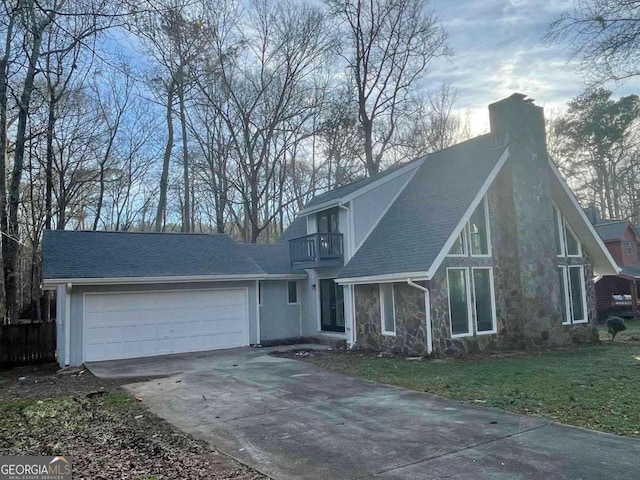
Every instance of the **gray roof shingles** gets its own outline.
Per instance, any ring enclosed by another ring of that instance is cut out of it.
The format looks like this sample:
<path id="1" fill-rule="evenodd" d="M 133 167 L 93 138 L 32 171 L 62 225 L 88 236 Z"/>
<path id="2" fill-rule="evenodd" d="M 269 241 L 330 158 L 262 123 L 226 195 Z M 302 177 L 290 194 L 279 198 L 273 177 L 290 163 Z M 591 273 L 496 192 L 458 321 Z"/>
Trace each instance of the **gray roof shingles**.
<path id="1" fill-rule="evenodd" d="M 307 235 L 307 217 L 300 217 L 295 218 L 293 222 L 289 225 L 278 239 L 276 243 L 279 244 L 288 244 L 288 240 L 301 237 Z"/>
<path id="2" fill-rule="evenodd" d="M 369 184 L 394 172 L 410 164 L 417 163 L 425 158 L 423 157 L 419 157 L 409 162 L 394 166 L 382 172 L 327 191 L 314 197 L 306 204 L 305 208 L 309 208 L 315 206 L 334 200 L 338 200 L 343 197 Z"/>
<path id="3" fill-rule="evenodd" d="M 44 232 L 43 245 L 44 270 L 43 275 L 45 279 L 80 278 L 172 277 L 210 275 L 259 275 L 264 273 L 255 261 L 251 258 L 228 235 L 216 234 L 140 233 L 121 232 L 55 231 Z"/>
<path id="4" fill-rule="evenodd" d="M 276 244 L 239 244 L 240 248 L 260 266 L 262 270 L 268 274 L 286 274 L 291 273 L 291 269 L 289 257 L 289 247 L 287 243 L 280 243 Z"/>
<path id="5" fill-rule="evenodd" d="M 487 134 L 462 143 L 428 156 L 401 193 L 357 252 L 339 273 L 338 278 L 351 278 L 413 272 L 427 272 L 451 234 L 503 153 L 505 148 L 497 148 L 491 135 Z"/>
<path id="6" fill-rule="evenodd" d="M 605 223 L 600 223 L 594 226 L 598 234 L 599 234 L 603 241 L 607 241 L 618 240 L 622 238 L 629 224 L 628 220 L 613 220 L 611 221 L 605 221 Z"/>

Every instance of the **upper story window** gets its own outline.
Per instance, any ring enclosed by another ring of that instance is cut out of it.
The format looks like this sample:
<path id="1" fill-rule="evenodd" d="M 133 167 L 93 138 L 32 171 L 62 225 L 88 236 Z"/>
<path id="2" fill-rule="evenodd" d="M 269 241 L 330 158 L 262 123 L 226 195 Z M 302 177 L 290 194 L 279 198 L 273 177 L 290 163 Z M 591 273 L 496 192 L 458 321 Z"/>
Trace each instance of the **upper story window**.
<path id="1" fill-rule="evenodd" d="M 555 237 L 557 253 L 558 257 L 581 257 L 582 255 L 581 245 L 577 237 L 560 212 L 558 208 L 554 204 L 553 208 Z"/>
<path id="2" fill-rule="evenodd" d="M 624 255 L 627 256 L 633 256 L 633 242 L 629 241 L 624 241 Z"/>
<path id="3" fill-rule="evenodd" d="M 448 256 L 491 256 L 490 241 L 490 235 L 488 217 L 488 210 L 486 198 L 480 203 L 472 215 L 453 245 Z"/>
<path id="4" fill-rule="evenodd" d="M 325 210 L 318 213 L 316 218 L 317 222 L 317 233 L 339 233 L 339 212 L 338 208 L 330 208 L 332 209 Z"/>

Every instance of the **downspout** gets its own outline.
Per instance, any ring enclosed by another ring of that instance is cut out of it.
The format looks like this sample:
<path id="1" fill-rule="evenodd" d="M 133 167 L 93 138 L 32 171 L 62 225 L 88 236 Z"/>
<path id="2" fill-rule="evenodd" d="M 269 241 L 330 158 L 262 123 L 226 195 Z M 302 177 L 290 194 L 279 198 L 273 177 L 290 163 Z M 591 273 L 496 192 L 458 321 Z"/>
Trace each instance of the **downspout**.
<path id="1" fill-rule="evenodd" d="M 261 330 L 260 322 L 261 324 L 260 313 L 261 306 L 260 303 L 260 281 L 256 279 L 256 294 L 255 298 L 256 302 L 256 342 L 255 346 L 261 346 Z"/>
<path id="2" fill-rule="evenodd" d="M 354 234 L 352 220 L 352 212 L 351 208 L 346 206 L 340 202 L 337 206 L 338 208 L 346 211 L 348 221 L 344 232 L 343 232 L 343 259 L 346 261 L 352 257 L 354 253 Z M 347 290 L 348 294 L 343 296 L 349 300 L 349 305 L 344 304 L 344 314 L 348 321 L 347 343 L 349 348 L 352 348 L 355 343 L 355 325 L 354 302 L 354 294 L 352 286 L 343 286 L 342 288 Z M 345 251 L 348 245 L 348 259 Z"/>
<path id="3" fill-rule="evenodd" d="M 423 291 L 425 294 L 425 319 L 426 323 L 427 347 L 427 353 L 431 354 L 433 350 L 432 335 L 432 330 L 430 310 L 430 293 L 429 289 L 421 285 L 414 282 L 410 277 L 406 281 L 408 285 Z"/>
<path id="4" fill-rule="evenodd" d="M 65 325 L 64 329 L 65 341 L 65 352 L 64 354 L 65 358 L 64 362 L 66 366 L 70 365 L 70 327 L 71 305 L 71 301 L 72 283 L 67 283 L 65 287 L 65 303 L 64 312 L 65 310 L 64 319 Z"/>

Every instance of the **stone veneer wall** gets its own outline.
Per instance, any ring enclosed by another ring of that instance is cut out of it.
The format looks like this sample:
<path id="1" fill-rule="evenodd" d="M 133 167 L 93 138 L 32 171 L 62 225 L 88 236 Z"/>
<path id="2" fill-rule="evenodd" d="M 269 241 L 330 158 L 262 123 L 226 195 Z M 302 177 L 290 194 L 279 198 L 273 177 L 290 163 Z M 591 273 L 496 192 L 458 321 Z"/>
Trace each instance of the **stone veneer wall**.
<path id="1" fill-rule="evenodd" d="M 404 283 L 393 283 L 394 295 L 396 330 L 396 336 L 382 335 L 382 322 L 380 308 L 380 297 L 379 284 L 355 285 L 356 339 L 356 348 L 365 350 L 380 351 L 409 356 L 427 355 L 426 328 L 426 314 L 425 293 L 421 290 Z"/>
<path id="2" fill-rule="evenodd" d="M 518 248 L 518 240 L 515 228 L 515 210 L 511 200 L 512 174 L 508 161 L 487 193 L 492 251 L 492 258 L 463 257 L 447 257 L 430 282 L 424 284 L 430 289 L 433 350 L 435 354 L 455 355 L 469 353 L 569 345 L 597 341 L 595 289 L 590 258 L 585 254 L 583 258 L 557 259 L 557 264 L 584 265 L 589 323 L 563 326 L 561 315 L 556 313 L 553 323 L 544 330 L 525 326 L 526 316 L 521 314 L 529 303 L 521 296 Z M 379 284 L 355 285 L 356 339 L 355 348 L 406 355 L 422 355 L 427 354 L 425 302 L 423 292 L 405 283 L 394 283 L 396 314 L 396 336 L 384 336 L 381 332 Z M 450 328 L 446 267 L 479 267 L 493 266 L 496 307 L 497 333 L 451 339 Z M 547 291 L 539 301 L 547 302 L 546 308 L 559 312 L 559 284 Z M 549 211 L 549 222 L 553 221 Z"/>

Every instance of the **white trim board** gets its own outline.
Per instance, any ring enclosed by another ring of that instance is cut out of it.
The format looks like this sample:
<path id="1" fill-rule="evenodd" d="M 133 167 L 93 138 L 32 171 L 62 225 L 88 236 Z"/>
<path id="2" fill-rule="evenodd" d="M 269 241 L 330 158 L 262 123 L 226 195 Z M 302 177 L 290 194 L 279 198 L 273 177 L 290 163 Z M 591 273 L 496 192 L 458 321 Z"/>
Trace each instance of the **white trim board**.
<path id="1" fill-rule="evenodd" d="M 459 235 L 473 213 L 488 191 L 493 182 L 509 157 L 509 149 L 507 147 L 494 167 L 486 179 L 478 192 L 451 234 L 429 269 L 427 273 L 428 277 L 432 278 L 435 274 L 444 260 Z"/>
<path id="2" fill-rule="evenodd" d="M 308 278 L 308 274 L 295 274 L 250 274 L 228 275 L 206 275 L 184 276 L 142 277 L 121 277 L 99 278 L 73 278 L 45 279 L 43 283 L 45 287 L 53 287 L 60 284 L 89 285 L 122 285 L 145 284 L 180 283 L 215 282 L 240 281 L 267 280 L 303 280 Z"/>
<path id="3" fill-rule="evenodd" d="M 409 163 L 388 174 L 384 175 L 380 178 L 353 191 L 341 197 L 330 200 L 308 208 L 304 208 L 297 213 L 296 217 L 301 216 L 307 216 L 322 210 L 336 206 L 340 206 L 372 190 L 385 183 L 414 169 L 418 169 L 424 162 L 427 157 L 425 156 Z"/>
<path id="4" fill-rule="evenodd" d="M 592 224 L 573 193 L 555 164 L 549 158 L 549 164 L 564 193 L 567 195 L 571 204 L 577 212 L 579 217 L 597 245 L 608 262 L 612 272 L 611 274 L 616 275 L 620 273 L 622 269 L 617 264 Z M 579 236 L 576 237 L 580 240 Z"/>

